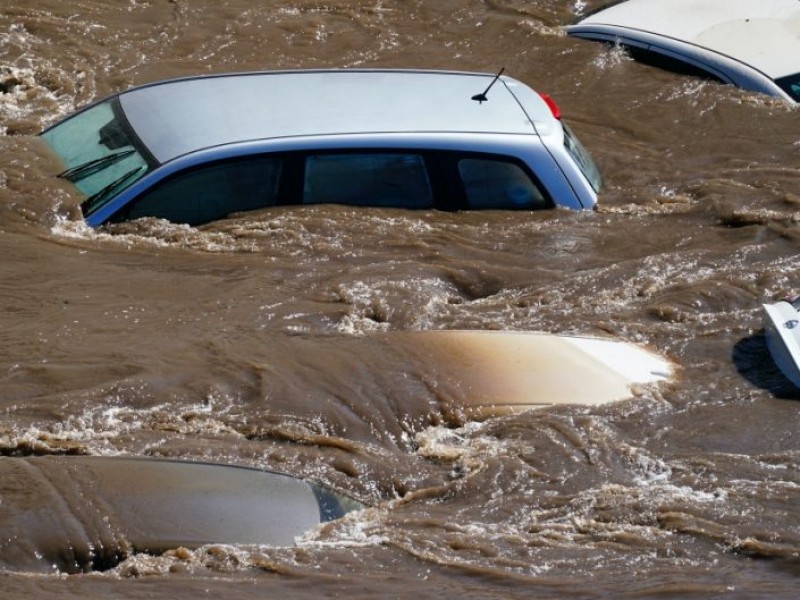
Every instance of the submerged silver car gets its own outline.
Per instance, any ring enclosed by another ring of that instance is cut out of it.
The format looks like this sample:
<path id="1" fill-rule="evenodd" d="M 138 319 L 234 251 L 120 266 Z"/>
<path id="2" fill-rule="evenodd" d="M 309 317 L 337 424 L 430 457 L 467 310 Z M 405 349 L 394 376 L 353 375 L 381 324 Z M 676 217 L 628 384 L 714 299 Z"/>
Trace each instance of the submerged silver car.
<path id="1" fill-rule="evenodd" d="M 671 70 L 701 76 L 784 99 L 790 102 L 800 102 L 800 2 L 796 0 L 626 0 L 594 12 L 567 29 L 568 34 L 576 37 L 622 45 L 630 50 L 633 57 Z"/>
<path id="2" fill-rule="evenodd" d="M 41 136 L 64 165 L 58 176 L 72 182 L 85 199 L 81 204 L 85 220 L 91 227 L 149 216 L 197 226 L 235 213 L 279 205 L 331 203 L 371 206 L 450 210 L 481 209 L 539 209 L 557 206 L 585 210 L 595 206 L 602 179 L 591 157 L 565 123 L 552 99 L 503 74 L 398 70 L 339 70 L 263 72 L 206 76 L 160 82 L 128 90 L 94 104 L 45 130 Z"/>

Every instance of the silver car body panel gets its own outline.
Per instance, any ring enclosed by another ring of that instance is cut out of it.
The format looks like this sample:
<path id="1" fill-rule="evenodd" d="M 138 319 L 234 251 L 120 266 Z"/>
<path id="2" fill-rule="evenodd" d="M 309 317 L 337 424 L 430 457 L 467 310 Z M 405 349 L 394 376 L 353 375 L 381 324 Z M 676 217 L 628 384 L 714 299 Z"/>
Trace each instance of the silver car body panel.
<path id="1" fill-rule="evenodd" d="M 250 140 L 311 137 L 365 133 L 420 133 L 424 132 L 535 135 L 554 128 L 547 125 L 553 119 L 544 102 L 524 93 L 525 87 L 508 77 L 492 89 L 486 102 L 470 101 L 471 97 L 487 87 L 494 76 L 482 74 L 400 71 L 331 70 L 327 71 L 288 71 L 226 75 L 178 80 L 137 88 L 120 94 L 120 102 L 127 118 L 142 141 L 160 163 L 164 163 L 197 150 Z M 513 95 L 515 88 L 522 98 Z"/>
<path id="2" fill-rule="evenodd" d="M 78 573 L 112 568 L 135 553 L 160 553 L 181 547 L 194 549 L 207 544 L 241 544 L 290 546 L 317 526 L 364 507 L 360 503 L 314 483 L 284 474 L 244 466 L 129 456 L 44 456 L 40 457 L 4 457 L 0 464 L 0 489 L 4 509 L 0 516 L 0 532 L 5 540 L 15 540 L 14 550 L 0 557 L 0 569 L 38 573 Z"/>

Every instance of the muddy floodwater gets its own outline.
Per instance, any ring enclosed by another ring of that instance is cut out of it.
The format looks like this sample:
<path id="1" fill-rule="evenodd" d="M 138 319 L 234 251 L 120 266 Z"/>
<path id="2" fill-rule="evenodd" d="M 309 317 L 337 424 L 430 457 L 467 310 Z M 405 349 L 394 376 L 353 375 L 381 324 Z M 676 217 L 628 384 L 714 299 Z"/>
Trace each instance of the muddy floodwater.
<path id="1" fill-rule="evenodd" d="M 302 535 L 293 546 L 212 545 L 153 554 L 117 552 L 119 563 L 74 574 L 8 568 L 0 572 L 0 596 L 11 598 L 428 598 L 793 598 L 800 587 L 800 393 L 775 368 L 765 348 L 761 306 L 800 288 L 800 112 L 783 102 L 635 63 L 621 50 L 564 36 L 563 27 L 602 2 L 539 0 L 440 1 L 2 0 L 0 4 L 0 447 L 1 461 L 44 455 L 144 456 L 209 461 L 269 469 L 313 480 L 370 506 Z M 596 211 L 442 213 L 329 206 L 270 209 L 195 228 L 149 219 L 91 230 L 81 222 L 78 199 L 61 180 L 35 134 L 68 112 L 115 91 L 163 78 L 218 72 L 311 67 L 400 67 L 499 71 L 551 95 L 601 168 L 606 181 Z M 431 329 L 529 330 L 614 337 L 642 344 L 672 359 L 678 375 L 672 382 L 644 389 L 633 399 L 599 407 L 565 406 L 471 422 L 420 361 L 404 333 Z M 0 564 L 11 564 L 21 539 L 0 539 Z M 16 517 L 0 497 L 0 518 Z"/>

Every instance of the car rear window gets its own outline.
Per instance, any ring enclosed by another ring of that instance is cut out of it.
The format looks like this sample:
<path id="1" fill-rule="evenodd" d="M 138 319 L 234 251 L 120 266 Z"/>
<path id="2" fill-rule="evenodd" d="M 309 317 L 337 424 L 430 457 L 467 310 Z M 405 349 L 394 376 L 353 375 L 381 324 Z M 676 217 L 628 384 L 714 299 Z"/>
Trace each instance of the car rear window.
<path id="1" fill-rule="evenodd" d="M 129 208 L 114 216 L 114 221 L 127 220 L 145 217 L 163 218 L 173 222 L 197 225 L 223 218 L 232 213 L 268 207 L 276 204 L 282 163 L 281 157 L 262 156 L 213 164 L 169 178 L 134 202 Z"/>
<path id="2" fill-rule="evenodd" d="M 566 149 L 590 184 L 595 192 L 599 192 L 602 186 L 602 176 L 597 166 L 591 156 L 565 122 L 562 122 L 564 133 L 564 144 Z"/>
<path id="3" fill-rule="evenodd" d="M 433 206 L 434 198 L 424 159 L 421 155 L 413 153 L 334 153 L 310 155 L 305 160 L 303 199 L 304 204 L 330 203 L 365 206 L 416 208 L 428 208 Z"/>
<path id="4" fill-rule="evenodd" d="M 551 207 L 550 203 L 537 185 L 520 166 L 509 161 L 481 158 L 465 158 L 458 161 L 458 169 L 462 180 L 468 209 L 528 209 L 532 210 Z"/>

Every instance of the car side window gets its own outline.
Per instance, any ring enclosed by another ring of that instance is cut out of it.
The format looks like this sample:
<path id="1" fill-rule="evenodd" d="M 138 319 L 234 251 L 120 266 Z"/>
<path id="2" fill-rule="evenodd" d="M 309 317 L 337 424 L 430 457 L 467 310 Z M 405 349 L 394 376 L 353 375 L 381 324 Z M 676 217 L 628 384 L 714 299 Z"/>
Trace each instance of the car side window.
<path id="1" fill-rule="evenodd" d="M 424 159 L 421 155 L 413 153 L 327 153 L 307 156 L 305 162 L 303 197 L 303 204 L 327 203 L 368 206 L 411 208 L 431 208 L 434 202 L 432 190 Z"/>
<path id="2" fill-rule="evenodd" d="M 716 72 L 709 68 L 705 68 L 699 64 L 687 57 L 681 57 L 663 49 L 655 49 L 655 47 L 649 50 L 631 46 L 629 49 L 631 56 L 640 62 L 678 74 L 702 78 L 710 80 L 718 83 L 729 84 L 731 82 L 723 77 L 721 73 Z"/>
<path id="3" fill-rule="evenodd" d="M 796 101 L 800 103 L 800 72 L 799 73 L 776 79 L 775 82 Z"/>
<path id="4" fill-rule="evenodd" d="M 173 222 L 197 225 L 223 218 L 232 213 L 269 207 L 276 204 L 282 164 L 281 157 L 264 156 L 220 162 L 171 177 L 144 194 L 125 210 L 123 220 L 150 217 L 162 218 Z"/>
<path id="5" fill-rule="evenodd" d="M 485 158 L 463 158 L 458 161 L 458 170 L 462 180 L 466 197 L 467 209 L 523 209 L 534 210 L 552 207 L 550 203 L 537 184 L 519 165 L 509 161 Z"/>

